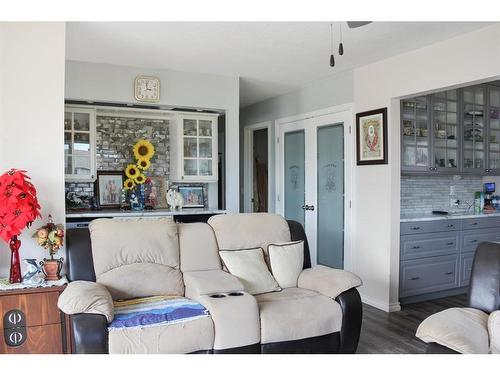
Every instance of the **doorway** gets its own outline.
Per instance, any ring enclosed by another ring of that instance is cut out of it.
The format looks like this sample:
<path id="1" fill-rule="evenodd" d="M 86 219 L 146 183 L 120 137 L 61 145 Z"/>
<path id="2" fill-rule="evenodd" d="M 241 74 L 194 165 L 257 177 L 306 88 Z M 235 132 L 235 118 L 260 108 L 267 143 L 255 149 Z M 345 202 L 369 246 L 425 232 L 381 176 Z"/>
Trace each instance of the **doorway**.
<path id="1" fill-rule="evenodd" d="M 304 226 L 309 243 L 312 263 L 324 265 L 340 269 L 350 269 L 350 214 L 351 138 L 350 133 L 351 111 L 344 111 L 336 113 L 309 117 L 306 119 L 279 123 L 277 145 L 277 164 L 278 176 L 277 209 L 285 218 L 297 221 Z"/>
<path id="2" fill-rule="evenodd" d="M 245 154 L 244 197 L 244 212 L 270 212 L 269 202 L 270 190 L 270 186 L 269 182 L 270 176 L 270 149 L 271 143 L 270 122 L 265 122 L 246 127 L 244 135 Z"/>

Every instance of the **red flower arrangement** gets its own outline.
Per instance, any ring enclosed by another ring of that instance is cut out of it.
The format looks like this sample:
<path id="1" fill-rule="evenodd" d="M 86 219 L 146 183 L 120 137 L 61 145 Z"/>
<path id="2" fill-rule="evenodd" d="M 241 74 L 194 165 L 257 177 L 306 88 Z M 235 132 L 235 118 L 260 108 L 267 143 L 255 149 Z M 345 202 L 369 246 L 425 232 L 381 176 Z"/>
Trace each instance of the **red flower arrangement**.
<path id="1" fill-rule="evenodd" d="M 36 190 L 33 184 L 29 181 L 30 179 L 25 173 L 27 171 L 12 169 L 0 176 L 0 238 L 7 242 L 14 236 L 20 234 L 24 228 L 28 227 L 37 217 L 41 217 L 39 210 L 40 208 L 36 194 Z"/>
<path id="2" fill-rule="evenodd" d="M 36 190 L 25 171 L 21 170 L 12 169 L 0 176 L 0 238 L 9 243 L 12 251 L 10 283 L 21 281 L 20 270 L 19 255 L 18 250 L 20 246 L 20 242 L 17 238 L 24 228 L 29 227 L 36 218 L 41 216 L 39 211 L 40 207 L 36 194 Z"/>

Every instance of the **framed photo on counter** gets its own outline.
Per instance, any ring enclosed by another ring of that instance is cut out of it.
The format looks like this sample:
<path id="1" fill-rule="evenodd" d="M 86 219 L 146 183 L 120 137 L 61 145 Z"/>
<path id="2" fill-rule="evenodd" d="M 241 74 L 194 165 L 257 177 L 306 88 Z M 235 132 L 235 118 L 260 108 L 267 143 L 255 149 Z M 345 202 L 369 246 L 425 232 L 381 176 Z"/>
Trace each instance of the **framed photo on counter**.
<path id="1" fill-rule="evenodd" d="M 387 125 L 387 108 L 382 108 L 356 114 L 356 121 L 357 165 L 388 164 Z"/>
<path id="2" fill-rule="evenodd" d="M 95 184 L 95 195 L 99 206 L 103 208 L 120 208 L 120 202 L 121 190 L 123 186 L 124 180 L 124 175 L 123 171 L 97 171 L 97 178 Z"/>
<path id="3" fill-rule="evenodd" d="M 178 189 L 179 193 L 183 196 L 184 202 L 183 208 L 204 208 L 204 199 L 203 186 L 199 186 L 179 186 Z"/>

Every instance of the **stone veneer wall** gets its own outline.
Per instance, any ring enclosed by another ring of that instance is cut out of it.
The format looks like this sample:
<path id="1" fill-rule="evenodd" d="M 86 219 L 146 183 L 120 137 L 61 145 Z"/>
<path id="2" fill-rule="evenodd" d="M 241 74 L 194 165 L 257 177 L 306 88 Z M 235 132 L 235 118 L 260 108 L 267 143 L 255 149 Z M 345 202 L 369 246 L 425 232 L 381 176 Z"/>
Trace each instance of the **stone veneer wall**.
<path id="1" fill-rule="evenodd" d="M 450 199 L 460 199 L 460 208 L 466 208 L 465 200 L 473 204 L 475 191 L 483 191 L 483 184 L 482 177 L 470 176 L 401 176 L 401 215 L 414 214 L 424 214 L 429 213 L 433 210 L 451 210 L 457 208 L 450 208 Z M 455 186 L 455 195 L 450 197 L 450 186 Z"/>
<path id="2" fill-rule="evenodd" d="M 139 139 L 149 139 L 155 147 L 155 154 L 151 161 L 152 165 L 147 172 L 147 176 L 165 176 L 169 181 L 170 165 L 170 151 L 169 120 L 135 118 L 114 116 L 102 116 L 96 115 L 96 166 L 98 171 L 111 171 L 124 170 L 127 164 L 134 163 L 133 146 Z M 75 192 L 79 195 L 94 196 L 94 184 L 90 182 L 66 182 L 65 187 L 66 193 Z M 192 185 L 204 185 L 205 207 L 208 207 L 208 184 L 191 184 Z M 175 184 L 179 185 L 191 185 L 189 184 Z"/>

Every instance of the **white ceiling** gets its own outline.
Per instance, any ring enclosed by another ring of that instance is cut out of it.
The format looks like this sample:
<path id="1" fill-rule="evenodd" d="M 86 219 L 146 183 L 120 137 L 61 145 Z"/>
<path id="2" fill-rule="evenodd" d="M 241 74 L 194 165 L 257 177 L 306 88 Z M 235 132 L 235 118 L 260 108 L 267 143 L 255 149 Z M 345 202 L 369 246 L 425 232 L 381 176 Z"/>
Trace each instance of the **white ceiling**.
<path id="1" fill-rule="evenodd" d="M 68 22 L 67 27 L 66 56 L 67 60 L 74 60 L 165 69 L 241 77 L 240 102 L 242 107 L 291 91 L 328 76 L 424 46 L 490 25 L 486 22 L 376 22 L 357 29 L 348 29 L 346 23 L 342 22 L 345 54 L 341 57 L 335 52 L 336 64 L 334 68 L 329 68 L 330 40 L 330 25 L 326 22 L 135 22 Z M 339 22 L 333 24 L 337 45 Z"/>

